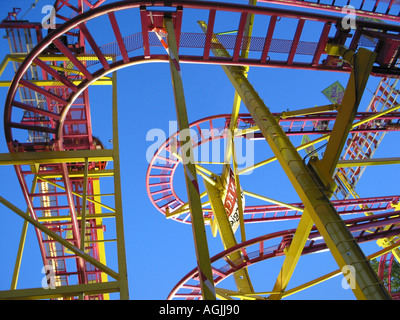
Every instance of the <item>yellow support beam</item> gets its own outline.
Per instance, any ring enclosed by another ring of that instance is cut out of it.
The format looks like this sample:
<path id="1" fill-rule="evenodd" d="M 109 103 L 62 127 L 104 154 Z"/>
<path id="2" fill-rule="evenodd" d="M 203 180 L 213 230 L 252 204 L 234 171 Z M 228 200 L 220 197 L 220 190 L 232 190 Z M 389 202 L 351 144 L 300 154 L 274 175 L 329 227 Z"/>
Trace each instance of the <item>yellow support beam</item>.
<path id="1" fill-rule="evenodd" d="M 25 59 L 28 54 L 26 53 L 12 53 L 14 54 L 9 54 L 5 56 L 0 64 L 0 77 L 7 66 L 9 62 L 17 62 L 21 63 Z M 67 62 L 70 60 L 66 56 L 58 54 L 50 54 L 48 55 L 42 55 L 38 57 L 41 61 L 48 62 Z M 98 57 L 94 55 L 82 55 L 75 57 L 81 61 L 89 61 L 98 60 Z M 82 74 L 81 72 L 73 69 L 69 69 L 55 66 L 50 66 L 56 70 L 67 71 L 73 73 Z M 108 60 L 113 60 L 115 56 L 111 55 L 107 55 L 104 57 Z"/>
<path id="2" fill-rule="evenodd" d="M 102 207 L 115 213 L 116 211 L 115 209 L 104 204 L 98 202 L 98 201 L 91 199 L 88 198 L 87 201 L 96 204 L 100 205 Z M 40 176 L 37 176 L 39 180 L 43 181 L 63 190 L 65 190 L 65 187 L 62 186 L 51 181 L 46 179 L 39 175 Z M 84 196 L 76 192 L 72 191 L 71 193 L 76 196 L 82 198 Z"/>
<path id="3" fill-rule="evenodd" d="M 16 290 L 18 281 L 20 268 L 22 261 L 22 257 L 25 244 L 26 236 L 28 228 L 29 222 L 26 220 L 24 220 L 18 249 L 17 254 L 14 270 L 11 285 L 11 290 Z M 34 177 L 31 188 L 31 193 L 33 193 L 36 188 L 37 184 L 37 179 L 38 178 Z M 26 211 L 26 215 L 29 215 L 30 212 L 29 207 Z"/>
<path id="4" fill-rule="evenodd" d="M 93 200 L 97 202 L 94 205 L 94 210 L 95 214 L 91 214 L 90 218 L 95 218 L 96 224 L 99 228 L 96 229 L 97 238 L 99 242 L 97 245 L 99 253 L 99 261 L 105 265 L 107 265 L 105 249 L 104 240 L 104 232 L 102 227 L 103 225 L 103 218 L 107 217 L 105 213 L 102 213 L 102 207 L 97 203 L 101 203 L 101 196 L 99 196 L 100 192 L 100 183 L 99 179 L 93 179 L 92 182 L 93 192 L 92 197 L 93 195 Z M 108 282 L 108 275 L 102 271 L 101 276 L 101 282 Z M 104 299 L 109 301 L 109 294 L 104 294 Z M 80 219 L 80 215 L 76 218 Z M 113 218 L 116 216 L 113 214 Z"/>
<path id="5" fill-rule="evenodd" d="M 36 219 L 40 222 L 65 221 L 71 221 L 71 216 L 67 215 L 62 215 L 58 216 L 51 216 L 45 217 L 47 216 L 39 217 Z M 115 218 L 115 213 L 96 213 L 90 215 L 90 218 L 97 219 L 111 218 Z M 77 220 L 80 220 L 82 216 L 78 215 L 77 215 Z M 96 202 L 95 201 L 95 206 L 97 206 L 101 207 L 101 206 L 96 204 Z M 95 181 L 93 182 L 97 182 L 99 181 Z"/>
<path id="6" fill-rule="evenodd" d="M 272 291 L 279 293 L 274 293 L 270 295 L 270 300 L 277 300 L 281 299 L 286 288 L 296 267 L 301 255 L 311 230 L 314 224 L 306 208 L 302 215 L 291 243 L 289 247 L 285 252 L 285 259 L 282 265 L 281 269 L 274 286 Z"/>
<path id="7" fill-rule="evenodd" d="M 65 163 L 84 163 L 87 157 L 89 162 L 102 162 L 113 161 L 113 151 L 108 149 L 99 149 L 97 150 L 81 150 L 61 151 L 29 152 L 24 152 L 4 153 L 0 154 L 0 165 L 29 165 L 42 164 Z"/>
<path id="8" fill-rule="evenodd" d="M 113 144 L 112 153 L 113 151 L 114 183 L 114 189 L 115 217 L 115 221 L 117 244 L 117 258 L 119 275 L 120 297 L 121 300 L 129 300 L 129 296 L 128 277 L 126 256 L 125 241 L 123 217 L 122 195 L 121 184 L 121 180 L 119 148 L 119 137 L 118 114 L 118 103 L 117 80 L 117 73 L 115 70 L 112 74 L 112 79 L 113 83 L 112 88 L 112 110 Z M 98 193 L 99 189 L 95 192 Z"/>
<path id="9" fill-rule="evenodd" d="M 342 272 L 340 268 L 336 270 L 331 272 L 327 274 L 310 281 L 303 284 L 294 288 L 288 290 L 283 293 L 283 298 L 301 291 L 330 279 L 338 275 Z M 367 257 L 368 260 L 372 260 L 378 258 L 378 257 L 387 253 L 400 247 L 400 241 L 398 241 L 398 242 L 391 245 L 368 256 Z"/>
<path id="10" fill-rule="evenodd" d="M 206 181 L 204 182 L 208 195 L 211 205 L 221 238 L 225 250 L 232 247 L 237 245 L 237 242 L 226 213 L 219 190 L 212 185 Z M 234 277 L 238 290 L 242 293 L 250 293 L 254 292 L 254 290 L 246 267 L 234 273 Z M 243 258 L 239 251 L 236 251 L 227 257 L 232 261 L 243 261 Z"/>
<path id="11" fill-rule="evenodd" d="M 114 170 L 112 169 L 107 169 L 103 170 L 92 170 L 88 172 L 88 177 L 90 178 L 94 178 L 113 177 L 114 175 Z M 44 172 L 46 171 L 40 171 L 40 173 L 36 171 L 35 175 L 39 176 L 42 178 L 48 179 L 61 178 L 62 176 L 61 174 L 47 173 Z M 77 171 L 68 170 L 68 176 L 71 178 L 80 178 L 84 177 L 84 172 L 79 170 Z"/>
<path id="12" fill-rule="evenodd" d="M 234 300 L 234 298 L 239 298 L 243 300 L 267 300 L 267 298 L 262 296 L 258 293 L 248 293 L 246 294 L 239 292 L 227 289 L 221 288 L 216 288 L 216 293 L 218 298 L 222 300 Z M 266 293 L 261 293 L 264 294 L 270 294 L 270 292 Z"/>
<path id="13" fill-rule="evenodd" d="M 236 193 L 238 204 L 241 239 L 242 242 L 246 241 L 244 222 L 241 194 L 240 177 L 239 179 L 237 164 L 236 160 L 234 134 L 237 128 L 238 117 L 240 109 L 241 99 L 237 92 L 235 91 L 233 104 L 229 128 L 230 136 L 226 141 L 226 145 L 224 159 L 225 163 L 229 164 L 232 157 L 235 181 Z M 246 18 L 243 34 L 244 39 L 249 39 L 252 33 L 254 20 L 254 14 L 249 14 Z M 249 53 L 249 43 L 244 43 L 240 54 L 240 58 L 247 58 Z M 228 166 L 223 166 L 222 176 L 229 174 Z M 249 5 L 255 6 L 258 0 L 249 0 Z M 246 77 L 249 70 L 249 67 L 244 67 L 244 73 Z"/>
<path id="14" fill-rule="evenodd" d="M 331 104 L 329 105 L 322 106 L 316 107 L 303 109 L 291 111 L 286 111 L 281 113 L 281 118 L 284 119 L 291 117 L 301 116 L 313 114 L 328 112 L 333 111 L 338 109 L 338 105 L 336 104 Z"/>
<path id="15" fill-rule="evenodd" d="M 335 168 L 345 141 L 350 130 L 357 111 L 358 105 L 360 100 L 376 56 L 369 51 L 364 52 L 360 48 L 361 52 L 353 56 L 356 63 L 352 72 L 350 78 L 333 130 L 327 148 L 337 140 L 339 135 L 341 141 L 334 145 L 340 149 L 336 150 L 337 155 L 324 164 L 325 174 L 329 173 L 333 174 Z M 286 288 L 292 275 L 300 257 L 309 234 L 313 225 L 313 221 L 309 215 L 307 208 L 302 215 L 294 236 L 289 248 L 285 253 L 286 257 L 274 287 L 272 291 L 281 291 L 281 294 L 271 295 L 269 299 L 281 299 L 282 295 Z M 355 91 L 356 100 L 350 99 Z M 329 199 L 332 195 L 327 191 L 326 194 Z M 363 83 L 358 87 L 359 82 Z M 318 159 L 313 160 L 318 161 Z"/>
<path id="16" fill-rule="evenodd" d="M 15 213 L 30 223 L 35 227 L 74 253 L 83 259 L 92 264 L 100 270 L 101 270 L 117 280 L 119 279 L 118 273 L 101 263 L 91 256 L 82 251 L 78 248 L 62 237 L 56 233 L 50 230 L 46 227 L 31 217 L 11 203 L 2 197 L 0 195 L 0 202 Z"/>
<path id="17" fill-rule="evenodd" d="M 51 289 L 38 288 L 24 289 L 12 290 L 0 291 L 0 300 L 38 300 L 47 299 L 66 298 L 71 297 L 78 296 L 82 294 L 90 295 L 103 294 L 111 293 L 119 291 L 119 285 L 118 281 L 110 281 L 112 282 L 100 283 L 95 283 L 74 285 L 62 286 Z"/>
<path id="18" fill-rule="evenodd" d="M 357 127 L 370 121 L 377 119 L 382 116 L 399 109 L 400 105 L 397 105 L 393 107 L 380 112 L 366 118 L 357 122 L 352 125 L 352 129 Z M 262 161 L 253 165 L 253 166 L 245 168 L 239 171 L 239 175 L 244 174 L 250 171 L 277 160 L 277 157 L 272 157 Z M 323 136 L 301 145 L 296 147 L 296 150 L 299 151 L 304 149 L 317 143 L 322 142 L 329 139 L 331 134 L 330 133 Z M 253 126 L 250 132 L 254 132 L 259 130 L 258 126 Z M 241 131 L 237 131 L 236 136 L 241 135 Z"/>
<path id="19" fill-rule="evenodd" d="M 365 158 L 367 159 L 346 160 L 339 160 L 336 167 L 339 168 L 358 167 L 369 166 L 390 165 L 396 164 L 400 164 L 400 158 L 398 157 L 393 157 L 389 158 L 377 158 L 371 159 Z"/>
<path id="20" fill-rule="evenodd" d="M 275 118 L 243 74 L 243 68 L 235 66 L 221 66 L 249 111 L 292 184 L 324 239 L 327 245 L 340 268 L 351 264 L 358 274 L 353 291 L 357 299 L 391 299 L 389 294 L 366 259 L 364 254 L 329 200 L 325 192 L 325 186 L 318 183 L 314 173 L 308 168 Z M 230 55 L 223 49 L 213 49 L 214 55 L 226 57 Z M 199 22 L 205 33 L 207 29 L 205 22 Z"/>
<path id="21" fill-rule="evenodd" d="M 52 87 L 57 87 L 57 86 L 61 87 L 66 86 L 62 83 L 55 80 L 30 80 L 29 82 L 35 85 L 43 87 L 51 86 Z M 99 79 L 92 82 L 91 85 L 112 85 L 112 81 L 107 79 Z M 0 87 L 10 87 L 12 81 L 0 81 Z M 77 86 L 81 84 L 83 82 L 79 80 L 73 80 L 70 82 Z"/>
<path id="22" fill-rule="evenodd" d="M 172 18 L 164 18 L 164 23 L 167 33 L 167 38 L 170 67 L 173 87 L 180 139 L 182 148 L 182 154 L 186 185 L 191 216 L 192 227 L 200 281 L 202 296 L 204 300 L 215 300 L 216 296 L 207 241 L 198 183 L 196 175 L 196 166 L 194 162 L 193 149 L 190 135 L 188 134 L 189 130 L 189 126 L 182 80 L 181 76 L 175 32 Z"/>
<path id="23" fill-rule="evenodd" d="M 373 65 L 376 59 L 376 53 L 364 48 L 359 48 L 357 54 L 350 50 L 343 52 L 343 58 L 351 63 L 353 67 L 343 98 L 338 114 L 322 159 L 316 161 L 316 164 L 328 180 L 332 178 L 337 164 L 348 135 L 353 125 L 353 122 L 356 116 L 358 107 L 369 77 L 371 73 Z"/>
<path id="24" fill-rule="evenodd" d="M 303 208 L 297 207 L 271 198 L 254 193 L 249 191 L 243 190 L 244 194 L 260 200 L 266 201 L 267 202 L 276 204 L 289 209 L 298 211 L 302 212 L 304 211 Z"/>

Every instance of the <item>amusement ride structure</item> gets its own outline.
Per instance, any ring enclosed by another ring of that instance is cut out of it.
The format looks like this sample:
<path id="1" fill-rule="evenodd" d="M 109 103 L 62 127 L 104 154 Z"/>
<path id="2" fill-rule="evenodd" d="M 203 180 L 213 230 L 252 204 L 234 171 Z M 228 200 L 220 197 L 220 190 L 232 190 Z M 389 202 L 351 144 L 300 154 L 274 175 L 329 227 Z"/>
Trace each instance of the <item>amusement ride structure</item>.
<path id="1" fill-rule="evenodd" d="M 0 24 L 9 42 L 10 53 L 5 55 L 0 66 L 0 76 L 9 63 L 15 67 L 14 79 L 4 82 L 9 87 L 4 107 L 4 132 L 9 153 L 0 154 L 0 164 L 13 166 L 27 206 L 26 212 L 0 195 L 0 202 L 25 220 L 10 290 L 0 292 L 0 299 L 110 299 L 109 293 L 119 293 L 120 299 L 129 299 L 128 280 L 122 204 L 117 102 L 117 70 L 150 62 L 169 63 L 179 131 L 169 137 L 155 152 L 147 169 L 146 181 L 147 193 L 155 209 L 171 220 L 191 225 L 197 264 L 172 288 L 168 299 L 281 299 L 342 273 L 357 299 L 400 299 L 400 294 L 393 287 L 394 265 L 399 261 L 400 195 L 393 180 L 393 194 L 362 197 L 355 190 L 368 166 L 391 166 L 400 162 L 398 157 L 380 158 L 374 157 L 385 135 L 395 135 L 400 128 L 399 94 L 400 20 L 400 2 L 396 0 L 320 0 L 264 0 L 242 3 L 195 1 L 152 1 L 56 0 L 43 22 L 34 22 L 18 19 L 19 9 L 15 7 Z M 330 104 L 276 113 L 270 111 L 247 77 L 248 67 L 290 69 L 331 72 L 333 76 L 339 73 L 350 75 L 346 86 L 330 86 Z M 181 63 L 217 65 L 221 67 L 235 90 L 233 107 L 226 114 L 217 114 L 189 123 L 181 73 Z M 47 284 L 53 288 L 16 289 L 28 223 L 34 226 L 44 267 L 52 277 Z M 301 200 L 290 203 L 271 198 L 260 189 L 252 193 L 241 181 L 241 175 L 253 170 L 254 179 L 264 180 L 256 170 L 277 161 Z M 107 149 L 93 133 L 88 88 L 92 85 L 112 86 L 112 149 Z M 301 256 L 328 250 L 339 267 L 336 271 L 289 290 L 288 284 Z M 251 278 L 251 266 L 259 262 L 265 265 L 274 257 L 285 257 L 274 287 L 261 292 L 255 292 Z M 273 156 L 244 169 L 237 168 L 237 139 L 245 141 L 261 140 Z M 294 221 L 297 227 L 246 239 L 246 226 L 250 224 L 270 224 L 279 221 Z M 216 141 L 225 142 L 223 161 L 206 164 L 196 160 L 193 153 Z M 210 257 L 205 226 L 210 226 L 214 237 L 220 236 L 225 251 Z M 360 104 L 369 77 L 381 79 L 368 105 Z M 90 27 L 100 20 L 105 32 L 114 36 L 111 41 L 96 37 Z M 136 19 L 129 30 L 122 30 L 127 25 L 119 23 L 119 15 L 127 11 Z M 382 248 L 368 257 L 359 245 L 366 242 L 375 242 Z M 104 219 L 113 220 L 116 239 L 105 237 Z M 216 29 L 224 21 L 236 26 L 235 31 L 218 33 Z M 115 261 L 110 262 L 106 247 L 108 242 L 115 242 Z M 234 278 L 236 290 L 224 288 L 223 280 L 230 276 Z M 304 29 L 311 23 L 314 31 L 304 40 Z M 103 180 L 112 185 L 112 191 L 103 194 Z M 378 270 L 374 270 L 369 262 L 374 259 L 380 260 Z M 177 185 L 185 185 L 187 193 L 179 195 Z M 262 201 L 259 205 L 249 204 L 249 197 Z M 286 22 L 295 25 L 294 32 L 289 34 Z M 302 143 L 295 146 L 293 138 L 302 137 Z M 196 25 L 198 31 L 184 29 L 189 25 Z M 238 112 L 242 103 L 249 113 Z M 174 177 L 181 170 L 185 180 Z"/>

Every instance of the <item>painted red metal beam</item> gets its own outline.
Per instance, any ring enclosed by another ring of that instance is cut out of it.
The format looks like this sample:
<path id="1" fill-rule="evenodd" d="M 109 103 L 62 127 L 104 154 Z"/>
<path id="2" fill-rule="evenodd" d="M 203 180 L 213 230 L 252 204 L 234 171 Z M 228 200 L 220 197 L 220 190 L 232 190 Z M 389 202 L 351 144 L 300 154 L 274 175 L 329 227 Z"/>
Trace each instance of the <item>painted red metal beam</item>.
<path id="1" fill-rule="evenodd" d="M 354 9 L 354 14 L 357 16 L 375 19 L 380 19 L 395 22 L 400 22 L 399 11 L 398 5 L 396 11 L 393 6 L 396 0 L 391 0 L 385 1 L 387 4 L 386 10 L 378 12 L 376 9 L 380 0 L 370 0 L 370 4 L 374 3 L 372 10 L 364 9 L 363 7 L 365 0 L 361 1 L 350 1 L 346 1 L 348 5 L 352 5 Z M 318 1 L 306 0 L 259 0 L 258 3 L 273 4 L 277 4 L 287 6 L 296 7 L 318 11 L 318 10 L 322 11 L 340 13 L 347 13 L 347 12 L 342 1 L 340 5 L 335 5 L 335 0 L 331 1 L 331 3 L 323 3 L 319 0 Z"/>
<path id="2" fill-rule="evenodd" d="M 346 72 L 351 70 L 345 67 L 333 67 L 321 65 L 316 66 L 311 63 L 303 63 L 292 61 L 296 52 L 295 48 L 301 33 L 302 21 L 309 19 L 326 23 L 333 23 L 338 22 L 338 17 L 332 17 L 280 9 L 268 9 L 261 7 L 257 7 L 209 2 L 196 2 L 187 1 L 183 2 L 174 2 L 170 5 L 178 7 L 209 10 L 209 18 L 212 22 L 213 11 L 240 12 L 248 14 L 258 14 L 273 17 L 279 16 L 300 19 L 294 42 L 290 51 L 289 62 L 268 60 L 268 63 L 261 64 L 260 59 L 245 59 L 235 57 L 236 62 L 229 58 L 223 59 L 209 56 L 208 60 L 204 60 L 207 55 L 207 50 L 205 50 L 205 56 L 191 56 L 183 55 L 179 58 L 181 62 L 232 65 L 264 66 L 269 67 L 292 68 L 311 70 L 324 70 Z M 143 7 L 154 5 L 162 5 L 162 3 L 152 3 L 136 1 L 125 1 L 103 6 L 92 10 L 72 19 L 54 31 L 39 44 L 28 56 L 17 73 L 9 92 L 9 97 L 15 94 L 16 84 L 27 70 L 29 64 L 52 42 L 57 46 L 80 71 L 84 73 L 86 80 L 90 81 L 95 79 L 96 74 L 103 73 L 100 69 L 99 72 L 91 73 L 58 38 L 61 35 L 95 17 L 105 14 L 108 14 L 113 31 L 117 40 L 124 64 L 128 65 L 142 59 L 148 58 L 148 52 L 146 52 L 146 57 L 135 57 L 129 58 L 113 11 L 131 8 L 141 7 L 143 13 Z M 377 27 L 383 30 L 400 31 L 400 27 L 390 26 L 369 22 L 361 22 L 361 27 Z M 383 68 L 375 67 L 374 74 L 396 75 L 400 75 L 400 71 L 395 69 L 389 70 Z M 156 61 L 167 61 L 167 55 L 152 55 L 149 59 Z M 101 57 L 98 44 L 89 36 L 91 40 L 95 54 Z M 124 65 L 116 61 L 108 71 L 119 68 Z M 267 47 L 265 43 L 264 48 L 264 55 L 262 59 L 267 59 L 265 55 Z M 8 141 L 10 141 L 9 129 L 6 135 Z M 241 42 L 239 33 L 239 38 L 235 38 L 237 43 Z M 102 64 L 107 70 L 107 65 L 104 60 Z M 237 56 L 239 46 L 236 46 L 235 50 Z M 6 114 L 9 114 L 8 107 L 6 105 Z M 320 38 L 326 40 L 322 33 Z M 321 32 L 327 33 L 326 29 Z M 58 140 L 61 136 L 57 135 Z M 82 84 L 80 88 L 85 87 Z M 314 52 L 314 60 L 316 56 Z"/>
<path id="3" fill-rule="evenodd" d="M 127 51 L 121 34 L 116 18 L 114 12 L 110 11 L 112 12 L 108 12 L 108 15 L 113 31 L 119 47 L 124 63 L 128 63 L 129 59 Z M 148 57 L 149 52 L 146 52 L 145 56 Z"/>

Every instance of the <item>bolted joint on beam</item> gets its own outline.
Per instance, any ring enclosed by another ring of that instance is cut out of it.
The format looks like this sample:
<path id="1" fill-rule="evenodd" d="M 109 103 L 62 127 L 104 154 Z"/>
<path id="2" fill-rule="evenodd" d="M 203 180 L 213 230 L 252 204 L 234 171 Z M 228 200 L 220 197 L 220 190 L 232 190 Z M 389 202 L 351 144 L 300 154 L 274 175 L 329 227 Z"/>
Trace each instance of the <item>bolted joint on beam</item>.
<path id="1" fill-rule="evenodd" d="M 337 187 L 337 185 L 335 181 L 332 177 L 326 175 L 320 168 L 319 163 L 322 161 L 315 156 L 314 156 L 310 158 L 308 165 L 307 165 L 309 170 L 313 173 L 314 173 L 314 176 L 318 178 L 320 184 L 323 188 L 325 194 L 330 198 L 334 193 Z"/>
<path id="2" fill-rule="evenodd" d="M 331 43 L 327 43 L 326 47 L 326 51 L 328 55 L 334 56 L 338 56 L 342 57 L 342 58 L 353 66 L 354 55 L 357 53 L 353 50 L 349 49 L 343 45 L 340 45 Z"/>

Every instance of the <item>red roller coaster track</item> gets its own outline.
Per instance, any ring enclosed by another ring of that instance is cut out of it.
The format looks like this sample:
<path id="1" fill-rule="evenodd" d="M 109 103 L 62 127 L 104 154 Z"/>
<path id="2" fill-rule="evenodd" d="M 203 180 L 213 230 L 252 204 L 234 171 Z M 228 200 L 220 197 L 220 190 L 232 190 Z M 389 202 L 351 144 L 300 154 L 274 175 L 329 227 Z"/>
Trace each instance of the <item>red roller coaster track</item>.
<path id="1" fill-rule="evenodd" d="M 355 7 L 356 15 L 383 20 L 387 22 L 359 20 L 353 33 L 340 27 L 342 17 L 311 11 L 307 12 L 262 6 L 252 6 L 214 2 L 178 1 L 123 1 L 102 5 L 103 1 L 94 2 L 82 1 L 76 6 L 70 1 L 56 1 L 57 18 L 66 22 L 42 38 L 40 24 L 18 23 L 3 20 L 0 27 L 12 30 L 23 28 L 34 30 L 38 42 L 20 63 L 10 86 L 5 103 L 4 118 L 5 136 L 10 153 L 102 149 L 101 143 L 92 136 L 88 87 L 106 75 L 125 67 L 152 62 L 169 62 L 169 55 L 159 53 L 160 42 L 152 30 L 163 27 L 164 13 L 172 17 L 178 41 L 180 63 L 187 63 L 297 69 L 351 73 L 350 64 L 327 51 L 327 45 L 345 45 L 354 50 L 365 47 L 377 52 L 378 56 L 371 75 L 383 78 L 368 109 L 357 114 L 355 121 L 361 121 L 396 104 L 398 92 L 394 88 L 400 73 L 396 63 L 399 57 L 398 50 L 393 49 L 397 43 L 400 30 L 399 20 L 396 1 L 390 0 L 382 7 L 377 0 L 368 9 L 363 2 Z M 70 223 L 52 223 L 50 228 L 61 235 L 67 232 L 70 241 L 80 248 L 80 228 L 77 217 L 82 211 L 81 199 L 75 194 L 81 194 L 84 187 L 83 178 L 70 178 L 70 172 L 83 170 L 85 163 L 40 164 L 39 173 L 59 176 L 41 181 L 64 186 L 64 191 L 46 190 L 29 191 L 27 179 L 37 174 L 37 168 L 25 168 L 16 164 L 15 170 L 31 215 L 36 221 L 48 214 L 60 216 L 68 212 Z M 399 202 L 399 196 L 372 197 L 350 200 L 342 182 L 335 176 L 339 186 L 336 195 L 343 198 L 331 201 L 341 215 L 374 212 L 373 216 L 345 220 L 348 227 L 359 243 L 399 235 L 398 212 L 391 206 Z M 296 230 L 287 230 L 246 241 L 213 257 L 212 263 L 224 259 L 227 263 L 226 267 L 213 267 L 215 285 L 241 268 L 282 254 Z M 185 203 L 176 194 L 173 187 L 173 178 L 180 161 L 172 156 L 165 157 L 170 151 L 171 136 L 157 151 L 150 164 L 147 174 L 147 191 L 151 201 L 158 210 L 165 214 L 168 207 L 169 214 Z M 342 160 L 366 159 L 371 158 L 384 134 L 398 129 L 400 113 L 392 112 L 352 129 Z M 68 283 L 68 275 L 77 274 L 79 283 L 87 283 L 95 277 L 98 282 L 100 271 L 85 263 L 80 257 L 58 252 L 53 241 L 36 229 L 44 265 L 49 264 L 49 260 L 56 260 L 58 275 Z M 300 135 L 329 134 L 336 119 L 335 112 L 282 119 L 279 123 L 287 135 Z M 245 223 L 265 222 L 300 218 L 301 212 L 288 209 L 278 205 L 246 206 L 244 213 Z M 200 128 L 228 128 L 231 115 L 219 115 L 196 121 L 190 125 L 198 134 L 195 147 L 215 139 L 223 139 L 225 130 L 219 130 L 220 135 L 202 138 Z M 188 284 L 188 280 L 197 281 L 199 277 L 195 268 L 178 283 L 168 298 L 200 298 L 199 284 Z M 182 21 L 187 9 L 196 10 L 208 18 L 206 33 L 184 32 Z M 308 1 L 293 0 L 289 1 L 267 0 L 261 2 L 333 12 L 343 11 L 333 0 L 330 4 Z M 214 42 L 214 27 L 221 13 L 231 13 L 238 31 L 236 35 L 217 34 L 218 44 Z M 246 20 L 252 14 L 269 22 L 264 35 L 249 37 L 244 36 Z M 108 44 L 97 38 L 85 23 L 103 17 L 109 21 L 103 25 L 114 37 L 114 41 Z M 118 13 L 124 10 L 132 10 L 140 21 L 140 28 L 123 32 L 118 21 Z M 98 260 L 97 230 L 103 228 L 93 219 L 89 219 L 87 230 L 93 243 L 90 254 Z M 313 229 L 303 254 L 326 249 L 326 244 L 311 239 L 321 236 L 317 230 Z M 339 169 L 353 187 L 362 175 L 362 167 Z M 294 35 L 280 39 L 273 35 L 286 30 L 278 22 L 282 19 L 291 20 L 296 26 Z M 33 67 L 43 80 L 54 80 L 54 86 L 42 86 L 33 82 L 30 73 Z M 44 103 L 36 104 L 18 100 L 17 92 L 24 92 L 29 96 L 41 96 Z M 310 22 L 315 24 L 314 38 L 308 41 L 302 40 L 304 25 Z M 63 266 L 67 257 L 76 260 L 76 271 L 69 273 Z M 249 114 L 240 114 L 239 123 L 248 126 L 255 124 Z M 230 57 L 214 57 L 210 51 L 223 48 L 229 51 Z M 244 257 L 244 261 L 231 261 L 227 256 L 239 250 Z M 104 170 L 106 162 L 91 162 L 89 170 Z M 190 214 L 184 213 L 171 219 L 190 224 Z M 282 237 L 280 244 L 274 249 L 269 248 L 264 242 Z M 88 196 L 95 194 L 93 180 L 88 180 Z M 51 204 L 38 204 L 36 199 L 51 199 Z M 250 254 L 247 248 L 252 245 L 258 246 L 255 254 Z M 92 201 L 88 208 L 89 214 L 95 214 L 95 206 Z M 242 49 L 251 52 L 248 57 L 239 56 Z M 204 209 L 204 217 L 212 217 L 212 210 Z M 67 36 L 77 37 L 75 43 L 66 42 Z M 23 135 L 33 137 L 29 142 L 22 142 Z M 57 72 L 55 66 L 74 72 Z M 303 208 L 299 202 L 291 206 Z M 179 293 L 182 288 L 190 292 Z M 254 138 L 261 137 L 256 131 Z M 61 10 L 70 10 L 69 15 Z"/>

